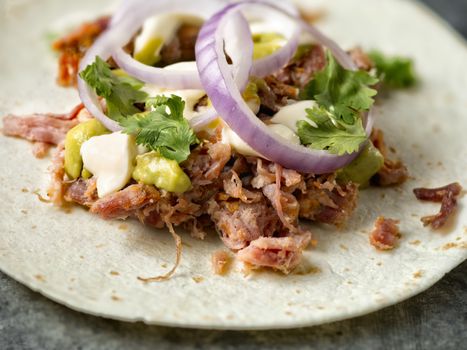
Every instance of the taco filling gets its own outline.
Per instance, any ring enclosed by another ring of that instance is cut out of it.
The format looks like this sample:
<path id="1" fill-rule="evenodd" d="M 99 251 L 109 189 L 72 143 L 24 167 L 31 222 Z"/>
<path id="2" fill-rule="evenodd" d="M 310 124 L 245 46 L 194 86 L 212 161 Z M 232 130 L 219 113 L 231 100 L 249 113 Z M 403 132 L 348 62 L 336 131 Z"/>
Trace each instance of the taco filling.
<path id="1" fill-rule="evenodd" d="M 175 229 L 182 228 L 201 240 L 214 228 L 225 246 L 241 261 L 254 268 L 265 267 L 288 273 L 298 266 L 304 249 L 317 243 L 303 220 L 343 227 L 358 205 L 358 192 L 369 186 L 392 186 L 402 184 L 409 175 L 402 161 L 391 158 L 383 139 L 383 131 L 373 128 L 374 104 L 378 91 L 411 87 L 415 82 L 412 62 L 406 58 L 390 57 L 356 48 L 346 51 L 302 18 L 298 10 L 288 3 L 282 5 L 266 0 L 241 1 L 226 5 L 222 1 L 205 0 L 200 3 L 144 1 L 127 2 L 112 15 L 83 25 L 54 43 L 53 48 L 59 52 L 58 84 L 77 87 L 82 103 L 69 113 L 61 115 L 41 114 L 20 117 L 5 116 L 3 134 L 22 137 L 34 142 L 34 153 L 43 157 L 50 145 L 56 145 L 48 196 L 55 205 L 79 204 L 105 219 L 135 218 L 145 225 L 169 229 L 177 241 L 179 260 L 181 244 Z M 398 237 L 397 220 L 380 218 L 370 242 L 380 249 L 393 249 Z M 443 205 L 443 213 L 453 213 L 460 190 L 457 185 L 432 198 Z M 223 271 L 228 259 L 226 252 L 213 255 L 214 271 Z M 440 217 L 426 218 L 424 224 L 439 228 L 446 220 Z M 419 190 L 416 197 L 427 200 L 427 193 Z"/>

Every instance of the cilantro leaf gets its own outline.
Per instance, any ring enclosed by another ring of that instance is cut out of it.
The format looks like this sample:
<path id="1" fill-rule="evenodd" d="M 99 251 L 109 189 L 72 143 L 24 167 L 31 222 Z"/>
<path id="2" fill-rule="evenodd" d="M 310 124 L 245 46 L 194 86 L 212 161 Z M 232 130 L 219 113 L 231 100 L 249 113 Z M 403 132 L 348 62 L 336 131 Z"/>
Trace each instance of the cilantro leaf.
<path id="1" fill-rule="evenodd" d="M 340 66 L 329 51 L 326 56 L 328 62 L 325 68 L 316 74 L 314 79 L 305 87 L 301 94 L 302 99 L 315 99 L 319 105 L 324 107 L 339 119 L 349 124 L 354 124 L 359 117 L 359 112 L 367 110 L 373 105 L 374 101 L 372 97 L 376 95 L 377 91 L 369 87 L 378 83 L 379 80 L 364 71 L 353 71 L 347 70 Z"/>
<path id="2" fill-rule="evenodd" d="M 402 57 L 388 57 L 377 51 L 371 51 L 369 56 L 375 65 L 377 73 L 384 85 L 390 88 L 396 89 L 403 88 L 407 88 L 413 86 L 416 82 L 417 78 L 414 72 L 413 61 L 410 59 Z"/>
<path id="3" fill-rule="evenodd" d="M 348 124 L 338 119 L 331 113 L 322 106 L 306 110 L 308 118 L 315 123 L 317 127 L 312 126 L 307 122 L 302 120 L 297 123 L 298 133 L 302 144 L 309 145 L 312 149 L 327 150 L 331 153 L 341 155 L 347 153 L 352 153 L 358 150 L 360 146 L 367 138 L 366 132 L 363 127 L 361 119 L 356 120 L 354 124 Z"/>
<path id="4" fill-rule="evenodd" d="M 185 102 L 178 96 L 172 95 L 171 97 L 159 96 L 148 98 L 148 94 L 139 90 L 144 86 L 142 82 L 129 76 L 121 70 L 111 70 L 109 65 L 97 56 L 96 61 L 87 67 L 80 75 L 87 84 L 94 89 L 97 95 L 105 98 L 107 105 L 107 113 L 109 117 L 117 121 L 122 127 L 124 133 L 136 135 L 136 142 L 158 152 L 166 158 L 174 160 L 180 163 L 188 158 L 191 145 L 199 142 L 195 134 L 183 116 Z M 148 112 L 143 112 L 134 105 L 138 103 L 144 103 Z"/>
<path id="5" fill-rule="evenodd" d="M 120 74 L 115 74 L 110 68 L 110 66 L 99 57 L 96 57 L 95 62 L 89 65 L 80 73 L 80 77 L 95 91 L 98 96 L 105 98 L 107 105 L 107 113 L 110 118 L 117 121 L 121 121 L 126 117 L 141 112 L 134 104 L 144 102 L 147 97 L 146 93 L 140 90 L 144 84 L 138 80 L 131 77 Z"/>
<path id="6" fill-rule="evenodd" d="M 199 142 L 194 132 L 183 115 L 184 106 L 185 102 L 179 96 L 173 95 L 171 97 L 159 96 L 149 99 L 145 104 L 153 110 L 148 112 L 136 114 L 125 119 L 120 122 L 124 133 L 131 134 L 136 136 L 136 142 L 158 152 L 166 158 L 175 160 L 179 163 L 187 159 L 190 153 L 190 146 Z"/>
<path id="7" fill-rule="evenodd" d="M 364 71 L 353 71 L 347 70 L 340 66 L 331 53 L 327 51 L 327 64 L 324 69 L 316 74 L 314 79 L 301 91 L 301 99 L 315 100 L 319 106 L 306 110 L 308 119 L 313 122 L 312 125 L 305 121 L 298 121 L 297 126 L 297 132 L 302 144 L 318 150 L 327 150 L 332 153 L 340 155 L 357 151 L 362 143 L 366 141 L 367 137 L 361 118 L 362 113 L 369 110 L 374 102 L 373 96 L 378 92 L 370 87 L 377 83 L 378 79 Z"/>

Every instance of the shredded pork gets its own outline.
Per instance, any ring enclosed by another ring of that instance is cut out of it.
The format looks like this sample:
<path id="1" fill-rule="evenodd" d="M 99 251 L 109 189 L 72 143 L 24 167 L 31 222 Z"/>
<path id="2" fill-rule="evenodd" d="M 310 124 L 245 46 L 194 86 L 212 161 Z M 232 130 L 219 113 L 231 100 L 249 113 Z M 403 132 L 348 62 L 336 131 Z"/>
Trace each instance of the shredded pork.
<path id="1" fill-rule="evenodd" d="M 57 145 L 64 140 L 67 132 L 74 126 L 78 124 L 77 119 L 61 119 L 55 115 L 47 114 L 33 114 L 35 115 L 21 117 L 21 116 L 8 115 L 3 118 L 3 133 L 8 136 L 14 136 L 23 138 L 32 141 Z"/>
<path id="2" fill-rule="evenodd" d="M 279 82 L 289 85 L 301 88 L 305 87 L 318 71 L 321 71 L 326 65 L 326 55 L 323 46 L 319 45 L 315 45 L 311 47 L 311 49 L 306 51 L 277 73 L 275 75 Z"/>
<path id="3" fill-rule="evenodd" d="M 375 223 L 375 226 L 373 230 L 370 235 L 370 242 L 373 246 L 379 250 L 391 250 L 396 246 L 399 239 L 401 237 L 398 226 L 399 222 L 398 220 L 389 219 L 382 217 L 378 217 Z"/>
<path id="4" fill-rule="evenodd" d="M 309 242 L 309 237 L 298 237 L 262 237 L 251 242 L 249 246 L 239 251 L 237 255 L 237 259 L 255 267 L 267 267 L 279 270 L 286 274 L 290 273 L 294 268 L 298 266 L 301 260 L 303 250 Z"/>
<path id="5" fill-rule="evenodd" d="M 451 184 L 438 188 L 429 189 L 427 188 L 415 188 L 413 191 L 418 200 L 437 202 L 441 203 L 440 211 L 436 214 L 423 217 L 420 219 L 425 227 L 429 225 L 434 229 L 438 229 L 444 226 L 457 209 L 457 199 L 462 190 L 462 186 L 458 183 L 451 183 Z"/>
<path id="6" fill-rule="evenodd" d="M 79 122 L 77 117 L 84 108 L 82 104 L 79 104 L 68 113 L 62 114 L 52 114 L 54 113 L 25 115 L 24 116 L 10 115 L 3 117 L 3 126 L 2 131 L 4 135 L 22 138 L 33 142 L 32 154 L 37 158 L 41 158 L 45 157 L 51 145 L 58 145 L 64 141 L 67 132 Z"/>
<path id="7" fill-rule="evenodd" d="M 64 182 L 65 173 L 64 166 L 64 157 L 65 153 L 64 146 L 63 142 L 58 145 L 56 149 L 52 159 L 52 163 L 49 169 L 51 175 L 51 179 L 47 194 L 52 203 L 57 206 L 63 206 L 65 202 L 64 199 L 64 194 L 66 190 L 66 185 Z"/>
<path id="8" fill-rule="evenodd" d="M 352 214 L 356 207 L 358 198 L 358 186 L 352 183 L 341 185 L 337 184 L 333 176 L 324 176 L 317 179 L 312 178 L 307 181 L 306 186 L 306 190 L 298 195 L 298 199 L 300 207 L 300 217 L 302 218 L 333 225 L 340 227 L 344 225 Z"/>
<path id="9" fill-rule="evenodd" d="M 162 48 L 161 53 L 161 61 L 157 63 L 162 66 L 173 64 L 182 61 L 195 61 L 195 43 L 200 29 L 200 25 L 188 24 L 183 24 L 179 29 L 173 39 Z"/>
<path id="10" fill-rule="evenodd" d="M 196 238 L 203 239 L 212 225 L 226 246 L 237 254 L 238 259 L 253 267 L 265 267 L 288 273 L 299 265 L 304 250 L 312 240 L 312 233 L 299 225 L 299 218 L 339 226 L 345 225 L 355 209 L 358 197 L 358 186 L 352 183 L 337 183 L 334 174 L 319 175 L 302 174 L 269 161 L 254 157 L 245 157 L 235 153 L 230 146 L 220 142 L 220 129 L 202 136 L 202 143 L 193 149 L 189 157 L 181 166 L 191 180 L 192 188 L 183 194 L 168 193 L 150 186 L 132 182 L 118 192 L 98 198 L 95 178 L 68 181 L 64 171 L 64 154 L 63 141 L 68 130 L 81 121 L 92 117 L 80 104 L 71 112 L 63 115 L 41 114 L 19 117 L 10 115 L 4 118 L 4 134 L 23 138 L 36 142 L 34 149 L 37 156 L 44 156 L 49 145 L 58 145 L 51 168 L 52 179 L 48 194 L 54 204 L 78 203 L 105 219 L 117 219 L 135 218 L 147 225 L 158 228 L 168 227 L 177 245 L 176 266 L 162 276 L 139 278 L 144 281 L 159 281 L 169 278 L 180 261 L 181 239 L 175 232 L 176 227 L 184 227 Z M 292 99 L 297 99 L 299 92 L 326 64 L 325 52 L 322 46 L 314 45 L 300 54 L 276 74 L 257 80 L 258 93 L 261 103 L 260 118 L 268 118 Z M 108 26 L 108 17 L 86 24 L 53 44 L 60 53 L 59 84 L 68 86 L 76 84 L 76 77 L 79 60 L 95 39 Z M 200 28 L 195 25 L 183 25 L 173 40 L 163 47 L 159 64 L 164 65 L 194 59 L 194 44 Z M 375 131 L 372 140 L 385 156 L 385 165 L 373 182 L 384 186 L 402 183 L 407 177 L 407 170 L 401 163 L 389 160 L 382 132 Z M 371 242 L 383 250 L 394 246 L 399 231 L 395 230 L 396 221 L 380 219 Z M 227 252 L 217 252 L 212 255 L 213 270 L 219 274 L 223 274 L 230 258 Z M 371 64 L 361 50 L 355 50 L 351 53 L 357 65 L 368 70 Z M 455 196 L 449 192 L 440 200 L 446 208 Z M 131 43 L 124 49 L 132 51 Z"/>
<path id="11" fill-rule="evenodd" d="M 385 187 L 390 186 L 399 185 L 405 182 L 408 178 L 408 171 L 405 165 L 399 160 L 393 160 L 389 158 L 389 153 L 386 145 L 384 139 L 384 135 L 382 131 L 378 129 L 374 129 L 371 136 L 371 140 L 376 148 L 380 151 L 384 158 L 384 163 L 382 167 L 378 172 L 372 179 L 372 183 L 378 186 Z"/>
<path id="12" fill-rule="evenodd" d="M 95 40 L 107 27 L 110 21 L 110 17 L 102 17 L 92 22 L 86 22 L 65 36 L 57 40 L 52 44 L 52 48 L 59 53 L 59 61 L 57 83 L 62 86 L 75 86 L 77 82 L 77 76 L 79 63 L 88 48 L 93 44 Z"/>
<path id="13" fill-rule="evenodd" d="M 361 47 L 357 47 L 349 51 L 350 56 L 360 70 L 370 71 L 373 67 L 374 66 L 372 61 L 368 55 L 363 51 Z"/>

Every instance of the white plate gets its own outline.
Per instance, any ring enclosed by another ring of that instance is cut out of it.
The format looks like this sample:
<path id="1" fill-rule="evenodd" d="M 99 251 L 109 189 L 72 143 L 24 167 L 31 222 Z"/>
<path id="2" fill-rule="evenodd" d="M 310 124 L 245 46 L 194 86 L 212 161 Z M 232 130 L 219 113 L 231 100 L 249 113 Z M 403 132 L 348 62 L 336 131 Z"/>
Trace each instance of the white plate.
<path id="1" fill-rule="evenodd" d="M 467 127 L 467 75 L 466 71 L 467 53 L 464 42 L 428 11 L 413 2 L 397 0 L 333 0 L 301 2 L 326 10 L 326 17 L 320 26 L 347 49 L 356 44 L 414 57 L 421 80 L 419 88 L 395 93 L 379 107 L 377 125 L 385 130 L 388 142 L 395 146 L 414 178 L 399 189 L 372 189 L 362 192 L 358 209 L 346 230 L 339 232 L 321 227 L 314 227 L 320 245 L 304 252 L 309 274 L 284 276 L 273 273 L 255 273 L 245 278 L 238 265 L 224 278 L 212 274 L 209 255 L 223 245 L 214 235 L 203 241 L 197 241 L 185 235 L 182 262 L 175 276 L 168 282 L 145 284 L 137 280 L 137 276 L 157 275 L 170 267 L 174 259 L 174 246 L 167 232 L 148 229 L 135 222 L 104 221 L 76 207 L 70 214 L 39 202 L 32 191 L 46 188 L 48 159 L 40 161 L 32 158 L 30 146 L 26 141 L 0 137 L 0 195 L 2 199 L 0 215 L 0 269 L 15 279 L 56 301 L 83 312 L 128 321 L 142 321 L 153 324 L 202 328 L 247 329 L 286 328 L 319 324 L 361 315 L 401 301 L 428 288 L 467 257 L 467 214 L 465 198 L 460 201 L 460 214 L 447 232 L 433 232 L 421 226 L 420 217 L 438 210 L 438 206 L 416 201 L 410 190 L 418 186 L 439 186 L 455 180 L 467 185 L 467 151 L 464 140 Z M 78 2 L 21 0 L 5 2 L 0 23 L 0 115 L 44 111 L 65 112 L 78 102 L 77 93 L 72 89 L 62 89 L 55 85 L 56 59 L 49 49 L 45 34 L 84 18 L 94 18 L 112 3 L 102 1 L 84 0 Z M 368 233 L 379 214 L 401 219 L 402 239 L 398 248 L 385 254 L 377 251 L 368 243 Z"/>

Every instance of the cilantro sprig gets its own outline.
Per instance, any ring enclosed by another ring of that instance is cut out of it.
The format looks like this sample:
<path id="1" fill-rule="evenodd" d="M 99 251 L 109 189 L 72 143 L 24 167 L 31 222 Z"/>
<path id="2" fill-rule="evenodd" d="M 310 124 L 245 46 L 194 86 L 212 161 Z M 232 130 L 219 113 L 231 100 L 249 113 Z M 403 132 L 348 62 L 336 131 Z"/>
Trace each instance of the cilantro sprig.
<path id="1" fill-rule="evenodd" d="M 357 120 L 352 124 L 348 124 L 338 119 L 331 113 L 323 107 L 318 108 L 306 109 L 307 117 L 317 125 L 317 127 L 312 126 L 308 122 L 303 120 L 298 122 L 298 134 L 303 145 L 310 145 L 313 149 L 323 150 L 327 150 L 332 153 L 340 155 L 347 153 L 352 153 L 359 149 L 360 145 L 368 138 L 363 127 L 361 118 Z"/>
<path id="2" fill-rule="evenodd" d="M 158 152 L 166 158 L 175 160 L 179 163 L 187 159 L 190 153 L 190 146 L 199 142 L 198 138 L 183 116 L 183 112 L 185 103 L 179 96 L 171 95 L 171 97 L 160 96 L 147 100 L 146 105 L 152 109 L 152 111 L 136 114 L 122 121 L 120 124 L 123 128 L 123 132 L 129 134 L 136 136 L 136 142 Z"/>
<path id="3" fill-rule="evenodd" d="M 304 89 L 301 93 L 301 99 L 315 100 L 319 106 L 307 110 L 307 116 L 316 127 L 305 121 L 301 121 L 297 123 L 299 137 L 303 144 L 315 149 L 324 150 L 340 155 L 357 151 L 362 143 L 367 139 L 361 117 L 362 113 L 369 110 L 374 102 L 373 98 L 378 92 L 370 87 L 377 83 L 378 79 L 364 71 L 348 71 L 341 66 L 328 51 L 327 56 L 327 64 L 323 70 L 317 73 L 315 77 Z"/>
<path id="4" fill-rule="evenodd" d="M 145 85 L 140 81 L 127 75 L 117 74 L 111 70 L 110 66 L 97 56 L 95 62 L 87 66 L 80 74 L 81 78 L 95 91 L 97 95 L 105 99 L 107 106 L 107 115 L 122 126 L 123 132 L 135 136 L 137 144 L 143 145 L 158 152 L 166 158 L 181 162 L 187 159 L 190 153 L 190 146 L 199 142 L 194 132 L 183 115 L 185 103 L 179 96 L 173 95 L 169 97 L 163 96 L 150 97 L 141 88 Z M 145 111 L 140 110 L 136 104 L 145 104 Z"/>
<path id="5" fill-rule="evenodd" d="M 375 66 L 377 75 L 385 86 L 389 88 L 396 89 L 408 88 L 416 84 L 417 78 L 415 73 L 413 61 L 409 58 L 394 56 L 396 57 L 389 57 L 378 51 L 371 51 L 369 55 Z"/>
<path id="6" fill-rule="evenodd" d="M 97 56 L 95 62 L 89 65 L 80 73 L 80 77 L 91 87 L 92 87 L 98 96 L 102 97 L 106 100 L 107 108 L 107 113 L 110 118 L 118 122 L 131 115 L 140 112 L 134 103 L 141 103 L 145 101 L 148 96 L 145 92 L 140 90 L 145 85 L 140 81 L 128 76 L 119 76 L 113 73 L 109 65 Z"/>

